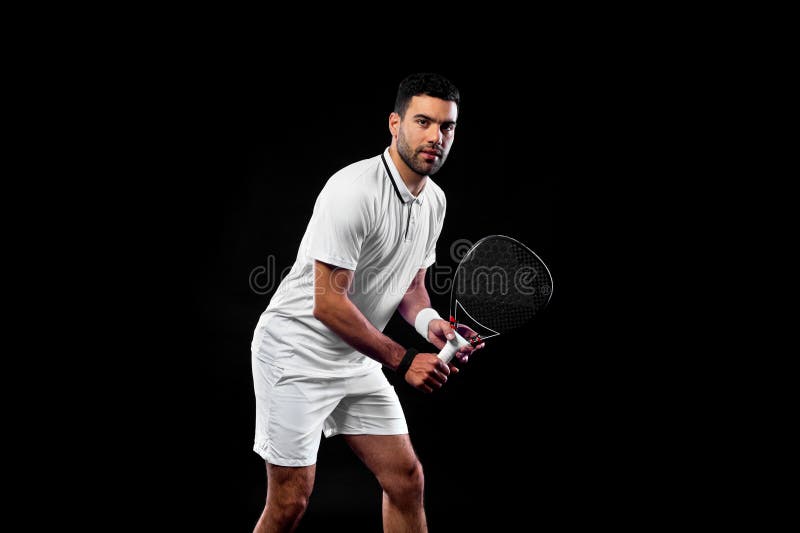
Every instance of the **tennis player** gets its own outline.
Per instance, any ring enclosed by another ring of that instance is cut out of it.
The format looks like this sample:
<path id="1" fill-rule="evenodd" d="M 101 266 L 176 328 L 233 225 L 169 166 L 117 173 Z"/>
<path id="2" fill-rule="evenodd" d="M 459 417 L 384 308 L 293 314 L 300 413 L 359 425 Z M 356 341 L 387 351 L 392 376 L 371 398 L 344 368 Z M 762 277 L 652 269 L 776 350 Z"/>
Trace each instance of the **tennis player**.
<path id="1" fill-rule="evenodd" d="M 267 495 L 265 508 L 256 526 L 255 532 L 294 531 L 303 515 L 313 487 L 320 436 L 343 435 L 349 446 L 375 475 L 383 490 L 383 531 L 427 531 L 423 500 L 423 470 L 410 442 L 404 414 L 396 394 L 383 373 L 382 366 L 397 372 L 412 386 L 428 394 L 442 387 L 457 367 L 443 363 L 435 353 L 420 353 L 402 346 L 381 333 L 395 311 L 440 350 L 453 335 L 452 328 L 432 309 L 424 281 L 427 268 L 435 262 L 435 247 L 443 225 L 446 203 L 442 189 L 429 177 L 442 167 L 453 143 L 460 99 L 458 88 L 439 74 L 413 74 L 400 83 L 393 112 L 388 116 L 391 144 L 382 154 L 344 167 L 329 179 L 319 195 L 290 274 L 285 277 L 258 322 L 252 344 L 252 366 L 256 401 L 255 450 L 267 463 Z M 460 348 L 457 358 L 465 363 L 473 347 Z"/>

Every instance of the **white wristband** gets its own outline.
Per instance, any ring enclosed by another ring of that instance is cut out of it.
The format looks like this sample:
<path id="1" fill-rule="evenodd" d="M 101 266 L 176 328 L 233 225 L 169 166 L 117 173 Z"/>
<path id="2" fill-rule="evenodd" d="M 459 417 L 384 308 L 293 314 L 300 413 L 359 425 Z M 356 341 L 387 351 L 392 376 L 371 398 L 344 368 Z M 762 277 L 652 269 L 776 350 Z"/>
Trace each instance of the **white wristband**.
<path id="1" fill-rule="evenodd" d="M 417 315 L 415 321 L 415 328 L 420 335 L 428 341 L 428 327 L 431 320 L 443 318 L 432 308 L 423 308 Z"/>

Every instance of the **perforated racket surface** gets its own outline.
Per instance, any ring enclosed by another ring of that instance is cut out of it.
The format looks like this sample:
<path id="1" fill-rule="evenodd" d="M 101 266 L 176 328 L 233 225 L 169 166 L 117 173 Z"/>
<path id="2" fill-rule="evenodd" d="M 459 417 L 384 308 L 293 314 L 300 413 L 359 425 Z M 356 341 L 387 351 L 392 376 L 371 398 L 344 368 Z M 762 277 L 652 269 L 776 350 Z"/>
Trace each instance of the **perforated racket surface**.
<path id="1" fill-rule="evenodd" d="M 481 336 L 472 342 L 482 342 L 489 338 L 509 332 L 526 324 L 545 308 L 549 302 L 553 291 L 553 280 L 548 268 L 538 255 L 516 239 L 501 235 L 490 235 L 476 242 L 462 258 L 454 276 L 450 305 L 451 322 L 466 324 Z M 471 343 L 457 334 L 457 338 L 447 343 L 438 356 L 446 362 L 450 361 L 459 347 Z"/>

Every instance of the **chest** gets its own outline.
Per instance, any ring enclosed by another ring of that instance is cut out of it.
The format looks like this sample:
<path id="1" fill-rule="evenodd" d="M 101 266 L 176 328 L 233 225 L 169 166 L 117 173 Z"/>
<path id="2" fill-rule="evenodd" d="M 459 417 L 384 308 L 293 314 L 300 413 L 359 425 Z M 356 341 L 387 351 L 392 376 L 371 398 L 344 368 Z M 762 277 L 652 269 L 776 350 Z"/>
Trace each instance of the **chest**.
<path id="1" fill-rule="evenodd" d="M 386 264 L 392 262 L 409 262 L 417 265 L 423 261 L 435 228 L 435 218 L 428 205 L 414 201 L 404 203 L 395 201 L 387 203 L 376 218 L 375 224 L 365 240 L 365 245 L 362 249 L 362 258 L 374 264 Z"/>

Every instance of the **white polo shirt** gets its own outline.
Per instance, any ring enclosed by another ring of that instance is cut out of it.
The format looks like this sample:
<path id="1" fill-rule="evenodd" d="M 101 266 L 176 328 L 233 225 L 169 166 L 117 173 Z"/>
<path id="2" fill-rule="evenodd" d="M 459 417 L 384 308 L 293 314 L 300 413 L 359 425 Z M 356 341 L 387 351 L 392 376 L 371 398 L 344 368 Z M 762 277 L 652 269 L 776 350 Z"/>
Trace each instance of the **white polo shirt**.
<path id="1" fill-rule="evenodd" d="M 435 246 L 443 225 L 446 203 L 444 192 L 430 177 L 418 197 L 414 197 L 406 187 L 386 148 L 383 154 L 345 167 L 330 178 L 317 198 L 311 218 L 301 242 L 295 263 L 274 294 L 257 327 L 253 347 L 261 358 L 312 376 L 353 376 L 369 372 L 380 367 L 380 363 L 358 352 L 313 316 L 314 296 L 314 259 L 355 271 L 348 297 L 377 330 L 382 331 L 395 311 L 419 269 L 428 267 L 435 262 Z"/>

